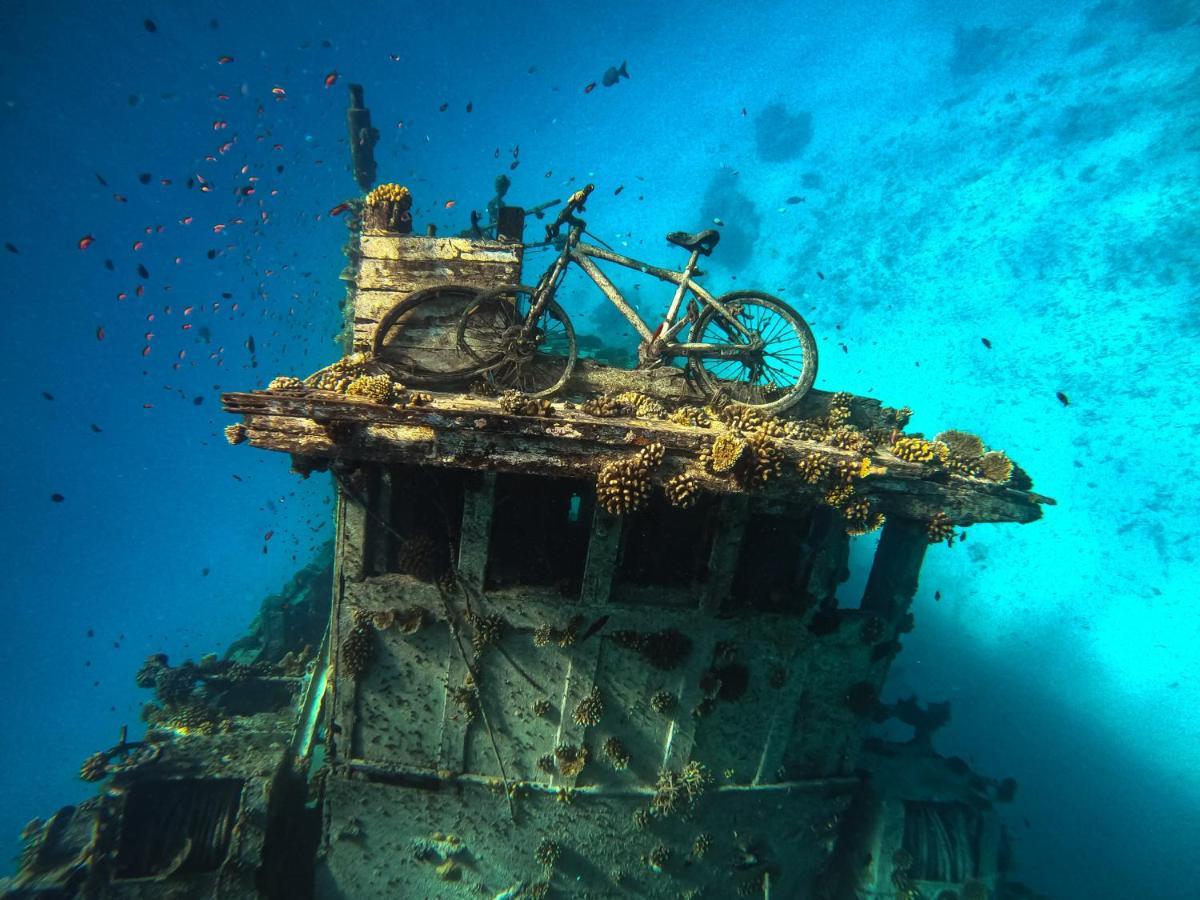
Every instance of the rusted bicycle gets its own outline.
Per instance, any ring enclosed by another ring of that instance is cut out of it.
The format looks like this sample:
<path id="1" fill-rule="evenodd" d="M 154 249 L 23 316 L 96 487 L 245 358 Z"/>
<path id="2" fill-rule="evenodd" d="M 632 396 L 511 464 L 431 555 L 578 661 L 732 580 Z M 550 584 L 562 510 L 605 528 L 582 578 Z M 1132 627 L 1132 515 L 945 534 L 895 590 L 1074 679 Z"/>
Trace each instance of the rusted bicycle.
<path id="1" fill-rule="evenodd" d="M 555 297 L 571 264 L 578 265 L 631 324 L 641 338 L 638 350 L 639 368 L 651 368 L 685 357 L 699 387 L 710 397 L 720 393 L 731 400 L 772 412 L 781 412 L 798 402 L 811 388 L 817 371 L 817 345 L 804 318 L 778 297 L 755 291 L 737 291 L 716 297 L 697 282 L 699 257 L 710 255 L 721 237 L 715 230 L 669 233 L 665 239 L 691 253 L 682 271 L 657 267 L 581 240 L 587 224 L 579 217 L 592 185 L 574 194 L 547 232 L 547 243 L 559 252 L 535 285 L 504 285 L 484 292 L 469 286 L 445 285 L 418 292 L 390 309 L 375 329 L 374 352 L 378 358 L 390 331 L 415 307 L 456 297 L 461 307 L 453 340 L 457 355 L 431 367 L 427 364 L 400 365 L 399 377 L 430 386 L 480 375 L 505 388 L 515 388 L 532 396 L 549 396 L 562 389 L 570 377 L 578 356 L 574 327 Z M 676 285 L 675 294 L 661 322 L 652 329 L 593 260 L 613 263 Z"/>

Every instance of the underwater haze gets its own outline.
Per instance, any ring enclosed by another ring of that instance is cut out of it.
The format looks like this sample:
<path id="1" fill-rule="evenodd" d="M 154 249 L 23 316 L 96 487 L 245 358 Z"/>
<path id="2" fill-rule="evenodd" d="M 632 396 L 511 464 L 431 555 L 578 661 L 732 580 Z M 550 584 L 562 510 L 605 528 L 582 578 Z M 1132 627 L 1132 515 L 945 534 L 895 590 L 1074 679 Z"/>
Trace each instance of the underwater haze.
<path id="1" fill-rule="evenodd" d="M 684 262 L 663 234 L 718 226 L 723 234 L 703 282 L 716 292 L 752 286 L 784 297 L 810 321 L 822 353 L 816 388 L 849 391 L 914 409 L 913 430 L 967 429 L 1008 453 L 1056 503 L 1036 524 L 972 526 L 967 542 L 929 548 L 908 634 L 883 699 L 950 700 L 954 714 L 935 746 L 1020 787 L 1002 814 L 1015 839 L 1016 877 L 1054 898 L 1196 898 L 1200 886 L 1200 625 L 1195 454 L 1200 408 L 1200 6 L 1195 0 L 630 3 L 97 3 L 8 0 L 0 11 L 2 382 L 9 407 L 0 539 L 4 554 L 1 645 L 10 697 L 0 744 L 0 847 L 15 857 L 23 824 L 95 791 L 76 777 L 83 758 L 141 727 L 135 673 L 149 653 L 198 658 L 239 638 L 258 609 L 330 540 L 333 490 L 326 475 L 299 480 L 285 456 L 226 445 L 220 393 L 263 388 L 276 374 L 306 375 L 337 359 L 345 224 L 336 207 L 359 193 L 348 168 L 346 84 L 361 83 L 378 129 L 379 179 L 411 187 L 416 225 L 455 234 L 490 197 L 496 175 L 511 176 L 510 202 L 530 207 L 594 182 L 588 228 L 618 249 L 663 266 Z M 570 293 L 566 299 L 580 334 L 619 340 L 595 293 Z M 860 537 L 845 602 L 855 604 L 872 538 Z M 606 85 L 604 72 L 625 62 L 629 77 Z"/>

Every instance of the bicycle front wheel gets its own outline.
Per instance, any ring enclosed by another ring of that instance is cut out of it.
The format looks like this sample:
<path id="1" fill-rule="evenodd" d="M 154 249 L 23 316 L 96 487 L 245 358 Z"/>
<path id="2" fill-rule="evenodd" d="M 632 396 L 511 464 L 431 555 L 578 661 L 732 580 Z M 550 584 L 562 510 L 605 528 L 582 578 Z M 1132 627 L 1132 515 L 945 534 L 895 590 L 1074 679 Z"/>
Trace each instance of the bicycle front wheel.
<path id="1" fill-rule="evenodd" d="M 720 392 L 732 400 L 767 412 L 780 413 L 797 403 L 812 387 L 817 370 L 817 347 L 811 329 L 802 317 L 783 301 L 768 294 L 751 291 L 739 291 L 724 295 L 715 301 L 762 344 L 758 347 L 713 307 L 705 305 L 692 329 L 690 342 L 712 346 L 712 352 L 696 351 L 690 354 L 690 364 L 699 385 L 710 398 Z"/>
<path id="2" fill-rule="evenodd" d="M 458 349 L 474 360 L 478 372 L 492 379 L 498 386 L 516 389 L 530 396 L 548 396 L 560 390 L 570 378 L 577 358 L 577 347 L 573 325 L 563 309 L 552 300 L 547 300 L 531 328 L 526 328 L 535 289 L 524 285 L 507 285 L 484 292 L 466 309 L 459 321 L 457 339 Z"/>

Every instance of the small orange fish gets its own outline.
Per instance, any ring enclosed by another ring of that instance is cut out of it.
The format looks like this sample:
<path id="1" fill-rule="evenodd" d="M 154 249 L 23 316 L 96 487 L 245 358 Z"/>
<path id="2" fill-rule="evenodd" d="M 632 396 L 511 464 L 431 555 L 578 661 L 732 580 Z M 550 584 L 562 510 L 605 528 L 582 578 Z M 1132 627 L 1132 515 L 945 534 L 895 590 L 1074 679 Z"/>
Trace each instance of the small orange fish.
<path id="1" fill-rule="evenodd" d="M 286 96 L 286 92 L 285 89 L 279 86 L 273 86 L 272 91 L 273 95 L 280 98 Z"/>
<path id="2" fill-rule="evenodd" d="M 215 120 L 212 124 L 213 131 L 220 130 L 227 128 L 228 123 L 223 120 Z"/>
<path id="3" fill-rule="evenodd" d="M 138 240 L 132 246 L 133 251 L 140 251 L 144 245 L 144 241 Z"/>
<path id="4" fill-rule="evenodd" d="M 335 70 L 327 74 L 324 79 L 324 86 L 328 88 L 332 87 L 336 82 L 338 78 L 338 72 Z"/>
<path id="5" fill-rule="evenodd" d="M 263 538 L 264 542 L 269 542 L 273 536 L 273 530 L 269 530 L 265 533 Z"/>
<path id="6" fill-rule="evenodd" d="M 145 357 L 149 356 L 151 351 L 151 347 L 147 345 L 143 348 L 142 352 L 142 356 Z"/>
<path id="7" fill-rule="evenodd" d="M 584 89 L 585 94 L 592 92 L 596 87 L 597 83 L 593 81 L 586 85 Z"/>
<path id="8" fill-rule="evenodd" d="M 234 57 L 226 55 L 224 56 L 220 56 L 217 61 L 219 65 L 223 65 L 228 64 L 234 62 Z"/>
<path id="9" fill-rule="evenodd" d="M 445 209 L 449 209 L 453 208 L 456 204 L 456 200 L 449 200 L 445 202 L 444 207 Z"/>
<path id="10" fill-rule="evenodd" d="M 94 241 L 94 236 L 88 234 L 78 240 L 79 249 L 84 250 L 91 246 Z"/>
<path id="11" fill-rule="evenodd" d="M 96 329 L 96 339 L 99 341 L 103 341 L 105 337 L 105 330 L 102 325 Z"/>
<path id="12" fill-rule="evenodd" d="M 339 216 L 350 208 L 348 203 L 344 202 L 335 206 L 329 210 L 328 215 L 335 217 Z"/>

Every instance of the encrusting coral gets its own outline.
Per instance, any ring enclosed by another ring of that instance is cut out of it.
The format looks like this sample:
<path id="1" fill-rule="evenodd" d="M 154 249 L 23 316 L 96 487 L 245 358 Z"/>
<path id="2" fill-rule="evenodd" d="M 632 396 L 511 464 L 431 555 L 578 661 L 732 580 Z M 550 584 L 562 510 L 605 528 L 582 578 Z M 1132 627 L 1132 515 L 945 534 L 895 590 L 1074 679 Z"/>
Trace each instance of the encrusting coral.
<path id="1" fill-rule="evenodd" d="M 300 389 L 304 387 L 304 383 L 301 379 L 291 376 L 277 376 L 268 385 L 267 391 L 274 391 Z"/>

